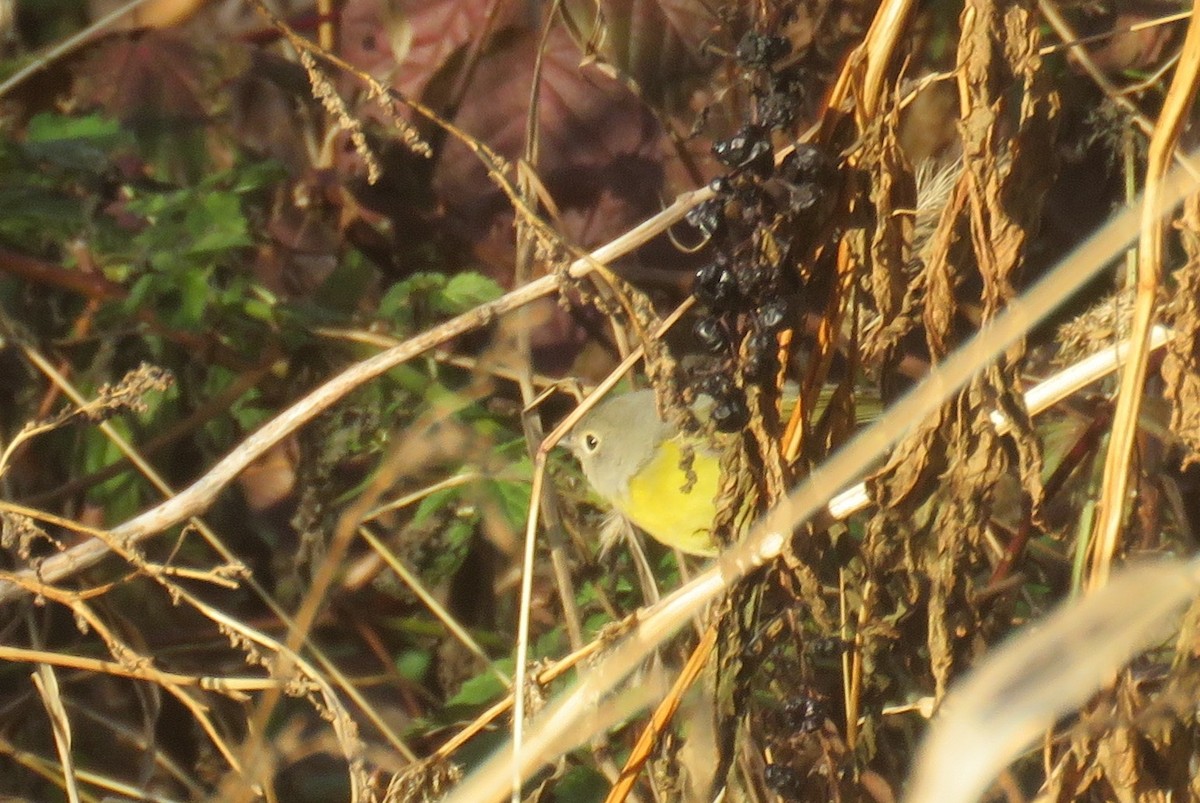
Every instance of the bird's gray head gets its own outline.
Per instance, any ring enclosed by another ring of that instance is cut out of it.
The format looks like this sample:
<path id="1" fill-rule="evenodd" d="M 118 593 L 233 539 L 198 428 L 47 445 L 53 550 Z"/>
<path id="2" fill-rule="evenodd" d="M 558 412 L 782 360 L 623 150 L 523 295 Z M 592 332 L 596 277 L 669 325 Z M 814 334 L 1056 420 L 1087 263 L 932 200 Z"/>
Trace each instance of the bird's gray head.
<path id="1" fill-rule="evenodd" d="M 631 477 L 650 461 L 659 445 L 671 432 L 671 427 L 658 417 L 653 390 L 641 390 L 607 398 L 581 419 L 564 443 L 579 459 L 583 472 L 594 489 L 603 497 L 610 500 L 623 497 Z"/>

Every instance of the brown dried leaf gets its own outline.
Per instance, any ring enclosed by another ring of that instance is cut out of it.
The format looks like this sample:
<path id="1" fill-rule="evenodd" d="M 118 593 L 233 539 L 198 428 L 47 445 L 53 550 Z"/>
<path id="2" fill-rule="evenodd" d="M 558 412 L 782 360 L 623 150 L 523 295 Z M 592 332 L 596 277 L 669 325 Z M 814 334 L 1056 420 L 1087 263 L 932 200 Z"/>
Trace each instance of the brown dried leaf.
<path id="1" fill-rule="evenodd" d="M 876 122 L 864 136 L 861 165 L 869 175 L 870 196 L 874 213 L 874 228 L 870 235 L 869 256 L 860 256 L 869 266 L 867 289 L 878 316 L 864 334 L 863 347 L 866 361 L 873 363 L 890 353 L 900 339 L 917 324 L 906 301 L 914 298 L 909 291 L 917 281 L 911 258 L 914 218 L 905 212 L 916 207 L 916 190 L 912 171 L 898 141 L 899 107 L 896 95 L 889 93 L 883 98 L 888 105 L 879 115 Z"/>
<path id="2" fill-rule="evenodd" d="M 937 419 L 924 424 L 892 457 L 870 486 L 882 512 L 870 522 L 863 548 L 872 580 L 895 588 L 898 581 L 913 592 L 927 584 L 926 606 L 927 640 L 936 696 L 941 697 L 960 664 L 980 649 L 983 614 L 975 599 L 973 580 L 990 565 L 984 541 L 1000 486 L 1015 472 L 1034 512 L 1041 501 L 1041 453 L 1015 382 L 1019 347 L 976 379 Z M 960 297 L 965 278 L 979 276 L 984 319 L 994 316 L 1013 295 L 1028 233 L 1035 223 L 1048 174 L 1041 154 L 1048 152 L 1055 106 L 1041 85 L 1033 17 L 1021 7 L 996 6 L 981 0 L 967 4 L 959 52 L 964 171 L 940 216 L 921 275 L 909 283 L 924 287 L 922 317 L 931 354 L 936 358 L 950 351 L 958 335 Z M 997 408 L 1013 416 L 1014 428 L 1001 437 L 988 415 Z M 1009 110 L 1014 82 L 1023 89 L 1019 110 Z M 1005 149 L 998 141 L 1005 126 L 1014 132 Z M 888 199 L 877 192 L 881 218 Z M 1007 149 L 1008 159 L 996 157 Z"/>
<path id="3" fill-rule="evenodd" d="M 1186 200 L 1182 216 L 1178 223 L 1182 244 L 1188 258 L 1186 264 L 1173 274 L 1178 289 L 1175 295 L 1177 305 L 1174 310 L 1174 326 L 1177 336 L 1167 344 L 1162 373 L 1166 386 L 1164 394 L 1171 404 L 1171 429 L 1188 450 L 1183 457 L 1184 466 L 1200 462 L 1200 195 L 1193 195 Z"/>
<path id="4" fill-rule="evenodd" d="M 961 261 L 962 248 L 961 215 L 966 201 L 960 182 L 943 211 L 931 244 L 930 251 L 920 282 L 925 288 L 922 315 L 926 336 L 926 342 L 931 355 L 937 358 L 943 357 L 950 349 L 954 322 L 958 307 L 955 289 L 960 280 L 954 266 Z"/>

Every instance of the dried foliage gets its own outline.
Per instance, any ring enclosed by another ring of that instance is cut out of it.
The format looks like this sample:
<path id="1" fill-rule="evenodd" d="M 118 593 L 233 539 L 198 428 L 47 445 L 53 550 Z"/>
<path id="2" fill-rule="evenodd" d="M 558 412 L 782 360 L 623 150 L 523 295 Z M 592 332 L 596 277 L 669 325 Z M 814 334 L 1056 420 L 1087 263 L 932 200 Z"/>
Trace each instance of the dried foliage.
<path id="1" fill-rule="evenodd" d="M 952 732 L 957 683 L 964 711 L 988 721 L 960 743 L 986 758 L 967 796 L 991 785 L 1010 799 L 1151 801 L 1197 797 L 1200 606 L 1170 617 L 1200 586 L 1195 570 L 1174 563 L 1141 573 L 1145 606 L 1104 594 L 1090 534 L 1096 506 L 1123 522 L 1113 557 L 1193 554 L 1200 502 L 1200 196 L 1192 191 L 1161 252 L 1162 293 L 1110 248 L 1111 268 L 1048 321 L 1021 321 L 1023 335 L 925 419 L 895 422 L 906 433 L 859 488 L 746 558 L 747 530 L 872 420 L 887 420 L 898 398 L 1027 301 L 1026 290 L 1138 189 L 1169 132 L 1156 128 L 1198 79 L 1180 23 L 1134 9 L 968 0 L 951 8 L 778 0 L 757 4 L 367 0 L 309 4 L 221 1 L 149 8 L 142 24 L 102 19 L 75 39 L 92 3 L 21 4 L 5 30 L 0 112 L 0 479 L 0 797 L 87 799 L 472 800 L 506 798 L 517 766 L 525 800 L 898 800 L 908 780 L 956 773 L 958 758 L 911 770 L 931 716 Z M 734 548 L 710 572 L 633 534 L 613 550 L 599 547 L 604 509 L 546 433 L 571 427 L 572 387 L 610 389 L 634 366 L 672 424 L 723 447 L 715 541 Z M 1153 298 L 1167 355 L 1152 362 L 1136 425 L 1132 502 L 1101 486 L 1117 348 Z M 654 630 L 658 615 L 720 594 L 689 631 Z M 484 760 L 499 745 L 522 747 L 518 761 Z M 1054 384 L 1086 362 L 1087 378 Z M 616 663 L 633 679 L 596 675 Z"/>

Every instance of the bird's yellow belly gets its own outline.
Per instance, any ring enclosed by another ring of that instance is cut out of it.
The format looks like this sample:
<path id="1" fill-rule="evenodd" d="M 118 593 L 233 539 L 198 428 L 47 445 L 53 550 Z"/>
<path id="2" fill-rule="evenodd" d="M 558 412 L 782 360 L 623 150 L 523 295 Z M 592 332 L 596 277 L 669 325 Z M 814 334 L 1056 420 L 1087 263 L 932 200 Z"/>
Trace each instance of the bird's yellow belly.
<path id="1" fill-rule="evenodd" d="M 696 447 L 692 468 L 697 479 L 686 493 L 682 490 L 687 484 L 687 475 L 681 466 L 682 450 L 678 440 L 672 439 L 663 443 L 653 459 L 630 479 L 627 499 L 619 500 L 618 509 L 633 523 L 661 542 L 691 554 L 714 555 L 716 549 L 711 530 L 716 514 L 716 498 L 719 487 L 720 460 L 715 454 Z"/>

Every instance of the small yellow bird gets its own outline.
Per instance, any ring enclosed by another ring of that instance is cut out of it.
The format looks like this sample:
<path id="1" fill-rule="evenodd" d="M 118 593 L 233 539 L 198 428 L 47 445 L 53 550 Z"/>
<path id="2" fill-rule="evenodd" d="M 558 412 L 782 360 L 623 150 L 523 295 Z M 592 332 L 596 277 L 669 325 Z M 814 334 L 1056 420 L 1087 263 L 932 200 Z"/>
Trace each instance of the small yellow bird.
<path id="1" fill-rule="evenodd" d="M 710 556 L 718 552 L 711 530 L 717 514 L 716 499 L 719 490 L 721 454 L 701 437 L 685 435 L 658 416 L 653 390 L 641 390 L 607 398 L 582 418 L 563 444 L 575 454 L 590 485 L 621 515 L 661 543 L 693 555 Z M 691 462 L 694 481 L 690 483 L 683 458 L 685 449 L 690 447 L 694 456 Z"/>

